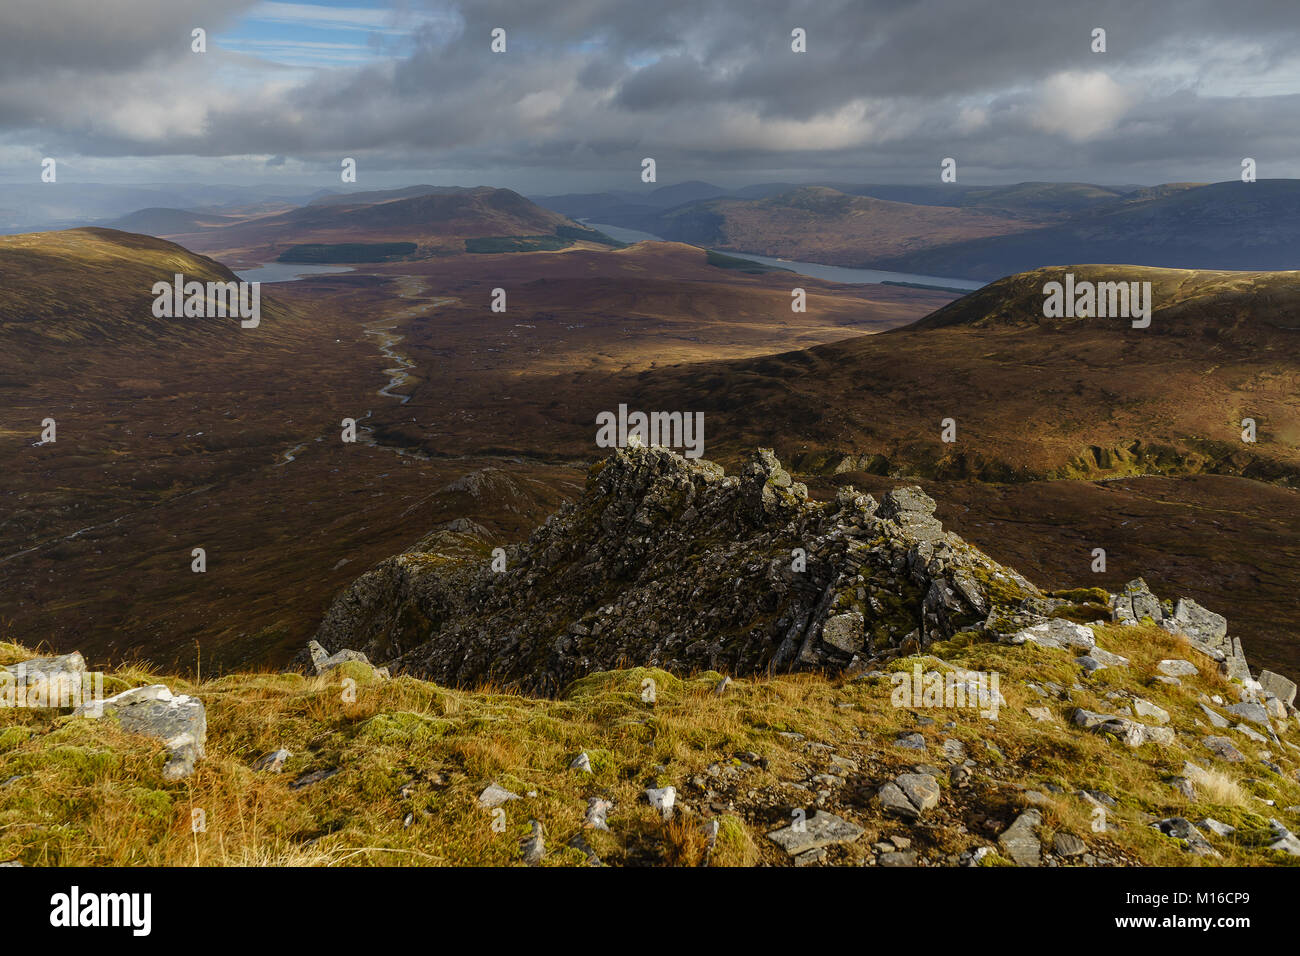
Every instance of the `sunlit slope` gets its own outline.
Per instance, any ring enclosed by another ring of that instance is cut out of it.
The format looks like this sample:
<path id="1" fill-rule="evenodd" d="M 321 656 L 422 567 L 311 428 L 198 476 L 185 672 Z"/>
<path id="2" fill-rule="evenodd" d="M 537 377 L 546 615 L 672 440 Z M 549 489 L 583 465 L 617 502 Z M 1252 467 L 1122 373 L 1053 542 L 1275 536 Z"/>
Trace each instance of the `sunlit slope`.
<path id="1" fill-rule="evenodd" d="M 687 408 L 706 412 L 713 447 L 770 444 L 810 470 L 857 470 L 936 477 L 1030 478 L 1145 473 L 1218 473 L 1294 482 L 1300 472 L 1300 273 L 1230 273 L 1101 266 L 1076 266 L 1032 271 L 1000 280 L 901 330 L 756 359 L 674 366 L 610 384 L 610 389 L 650 408 Z M 1070 273 L 1079 281 L 1151 282 L 1151 324 L 1137 329 L 1130 318 L 1044 317 L 1044 286 Z M 1242 441 L 1243 419 L 1254 419 L 1257 442 Z M 957 441 L 942 441 L 942 422 L 952 418 Z"/>
<path id="2" fill-rule="evenodd" d="M 236 275 L 219 263 L 166 240 L 101 228 L 88 228 L 63 231 L 0 236 L 0 344 L 12 347 L 47 347 L 61 343 L 94 342 L 115 343 L 240 332 L 236 318 L 161 318 L 153 316 L 154 283 L 173 283 L 176 273 L 201 283 L 238 281 Z M 263 296 L 260 303 L 263 321 L 284 315 L 279 308 Z"/>

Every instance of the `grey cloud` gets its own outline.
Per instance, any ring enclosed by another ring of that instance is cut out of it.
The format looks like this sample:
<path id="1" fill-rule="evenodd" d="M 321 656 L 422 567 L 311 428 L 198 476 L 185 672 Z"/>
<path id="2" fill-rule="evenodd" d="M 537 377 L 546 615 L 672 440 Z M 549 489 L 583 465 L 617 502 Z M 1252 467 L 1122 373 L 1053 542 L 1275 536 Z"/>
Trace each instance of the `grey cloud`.
<path id="1" fill-rule="evenodd" d="M 413 4 L 437 19 L 412 35 L 409 51 L 397 63 L 314 73 L 292 87 L 236 96 L 222 86 L 221 68 L 285 73 L 220 50 L 209 54 L 209 71 L 197 71 L 185 39 L 192 24 L 217 32 L 252 0 L 127 0 L 117 6 L 17 0 L 0 11 L 0 144 L 39 144 L 96 156 L 280 156 L 328 165 L 342 155 L 366 156 L 370 167 L 488 166 L 604 170 L 654 152 L 665 168 L 708 178 L 754 170 L 854 170 L 894 178 L 927 179 L 941 156 L 957 153 L 964 169 L 1055 178 L 1065 169 L 1099 178 L 1123 164 L 1171 179 L 1189 169 L 1230 169 L 1242 155 L 1274 156 L 1300 174 L 1300 138 L 1293 94 L 1300 94 L 1300 60 L 1295 53 L 1300 11 L 1291 0 L 1099 2 L 1087 6 L 1031 0 L 939 0 L 926 4 L 848 0 L 661 0 L 653 4 L 588 0 L 524 5 L 514 0 Z M 1131 97 L 1122 116 L 1075 140 L 1034 124 L 1046 84 L 1063 71 L 1103 71 Z M 1203 92 L 1226 69 L 1279 76 L 1287 95 L 1224 97 Z M 861 106 L 873 133 L 857 143 L 838 111 Z M 1102 57 L 1087 50 L 1092 27 L 1107 28 L 1109 51 Z M 509 33 L 509 53 L 492 55 L 488 35 L 498 25 Z M 809 53 L 790 53 L 790 29 L 807 29 Z M 786 137 L 762 134 L 762 128 L 791 130 Z"/>

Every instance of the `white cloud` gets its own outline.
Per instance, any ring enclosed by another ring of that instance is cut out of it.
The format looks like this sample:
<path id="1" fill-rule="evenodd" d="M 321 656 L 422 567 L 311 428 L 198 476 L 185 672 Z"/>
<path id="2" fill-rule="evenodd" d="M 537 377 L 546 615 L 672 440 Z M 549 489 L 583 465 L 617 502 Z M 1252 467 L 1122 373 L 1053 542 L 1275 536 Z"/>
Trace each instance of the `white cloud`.
<path id="1" fill-rule="evenodd" d="M 1122 86 L 1100 71 L 1083 72 L 1065 71 L 1047 78 L 1041 88 L 1031 119 L 1034 128 L 1050 133 L 1061 135 L 1074 142 L 1083 142 L 1099 138 L 1114 131 L 1134 100 L 1133 96 Z"/>

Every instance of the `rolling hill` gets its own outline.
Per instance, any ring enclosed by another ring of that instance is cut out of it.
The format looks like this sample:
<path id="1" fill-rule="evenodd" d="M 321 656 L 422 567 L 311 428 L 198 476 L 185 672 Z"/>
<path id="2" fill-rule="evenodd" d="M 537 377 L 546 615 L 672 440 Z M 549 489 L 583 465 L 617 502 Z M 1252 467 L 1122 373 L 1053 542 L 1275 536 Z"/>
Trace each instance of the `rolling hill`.
<path id="1" fill-rule="evenodd" d="M 150 207 L 102 224 L 104 228 L 156 236 L 194 232 L 231 224 L 239 221 L 239 216 L 221 215 L 167 207 Z"/>
<path id="2" fill-rule="evenodd" d="M 544 209 L 511 190 L 486 187 L 465 188 L 411 187 L 406 189 L 324 196 L 289 212 L 257 217 L 215 229 L 168 234 L 168 238 L 228 261 L 259 263 L 279 259 L 286 261 L 379 261 L 391 255 L 369 256 L 364 246 L 401 243 L 409 246 L 398 254 L 411 260 L 476 251 L 472 244 L 513 241 L 528 248 L 560 249 L 578 241 L 613 242 L 557 213 Z M 339 247 L 337 256 L 318 247 Z M 312 248 L 305 259 L 299 246 Z"/>
<path id="3" fill-rule="evenodd" d="M 840 468 L 922 476 L 1013 480 L 1143 473 L 1220 473 L 1300 483 L 1300 322 L 1292 318 L 1300 301 L 1300 273 L 1205 272 L 1088 265 L 1023 273 L 993 283 L 907 327 L 794 352 L 735 362 L 678 366 L 609 386 L 615 392 L 633 391 L 646 408 L 698 408 L 714 421 L 714 441 L 741 446 L 770 445 L 806 468 Z M 1153 306 L 1150 328 L 1135 330 L 1127 319 L 1044 319 L 1043 286 L 1068 271 L 1080 281 L 1150 281 Z M 951 416 L 959 423 L 956 443 L 941 442 L 940 421 Z M 1242 419 L 1257 421 L 1258 443 L 1241 442 Z"/>
<path id="4" fill-rule="evenodd" d="M 57 348 L 74 341 L 97 341 L 115 344 L 212 336 L 238 329 L 238 319 L 157 318 L 152 313 L 154 282 L 172 282 L 176 272 L 205 283 L 238 281 L 226 266 L 166 240 L 102 228 L 82 228 L 56 232 L 0 236 L 0 340 L 9 348 L 8 357 L 15 357 L 14 348 Z M 262 317 L 276 322 L 285 313 L 271 298 L 261 299 Z"/>

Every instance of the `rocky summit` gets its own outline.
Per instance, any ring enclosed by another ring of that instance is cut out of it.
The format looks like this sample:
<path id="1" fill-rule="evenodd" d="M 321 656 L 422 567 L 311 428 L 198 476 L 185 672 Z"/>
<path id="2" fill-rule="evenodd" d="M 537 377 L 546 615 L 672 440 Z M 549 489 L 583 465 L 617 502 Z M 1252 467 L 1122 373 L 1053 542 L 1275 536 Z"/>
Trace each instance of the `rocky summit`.
<path id="1" fill-rule="evenodd" d="M 1226 619 L 1189 599 L 1159 600 L 1139 577 L 1113 596 L 1099 587 L 1047 593 L 949 531 L 934 516 L 935 502 L 918 487 L 898 487 L 877 499 L 843 487 L 832 501 L 814 502 L 768 449 L 758 450 L 734 476 L 710 461 L 688 460 L 667 449 L 634 447 L 618 451 L 591 468 L 583 496 L 554 514 L 522 544 L 496 550 L 480 526 L 459 520 L 358 578 L 331 606 L 317 634 L 318 653 L 359 648 L 367 658 L 389 662 L 391 669 L 442 683 L 469 685 L 491 683 L 550 696 L 587 673 L 631 665 L 661 667 L 677 674 L 710 669 L 734 675 L 870 669 L 960 635 L 1006 642 L 1080 645 L 1070 622 L 1106 621 L 1129 625 L 1148 620 L 1188 640 L 1232 679 L 1252 679 L 1240 641 L 1229 636 Z M 1084 667 L 1105 667 L 1110 653 L 1087 642 Z"/>
<path id="2" fill-rule="evenodd" d="M 360 578 L 333 603 L 316 637 L 332 652 L 352 646 L 400 671 L 445 683 L 470 684 L 491 681 L 534 693 L 553 694 L 584 673 L 630 664 L 661 667 L 677 673 L 708 669 L 742 675 L 804 669 L 839 670 L 882 662 L 966 630 L 980 632 L 1033 623 L 1069 601 L 1047 599 L 1030 582 L 943 528 L 933 515 L 935 502 L 917 487 L 901 487 L 877 499 L 845 488 L 830 502 L 814 502 L 768 449 L 756 452 L 735 476 L 709 461 L 689 460 L 662 448 L 629 448 L 592 467 L 583 495 L 493 562 L 489 543 L 473 531 L 438 531 L 416 549 L 390 559 Z M 478 538 L 479 557 L 463 558 L 466 536 Z M 459 556 L 444 553 L 459 544 Z"/>

